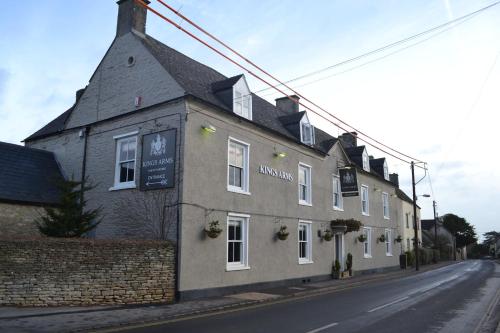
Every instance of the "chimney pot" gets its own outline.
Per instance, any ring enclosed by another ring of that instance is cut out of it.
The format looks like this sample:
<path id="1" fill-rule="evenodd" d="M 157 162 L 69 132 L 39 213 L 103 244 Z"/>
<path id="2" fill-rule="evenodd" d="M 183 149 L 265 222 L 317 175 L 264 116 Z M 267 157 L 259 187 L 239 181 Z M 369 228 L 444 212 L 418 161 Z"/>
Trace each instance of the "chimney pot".
<path id="1" fill-rule="evenodd" d="M 82 88 L 82 89 L 77 90 L 75 95 L 76 95 L 75 101 L 78 102 L 79 100 L 82 96 L 85 91 L 86 88 Z"/>
<path id="2" fill-rule="evenodd" d="M 132 0 L 118 0 L 117 3 L 119 7 L 118 13 L 117 26 L 116 37 L 119 37 L 128 33 L 134 30 L 145 35 L 146 27 L 147 9 L 143 7 L 139 4 Z M 148 0 L 141 0 L 148 5 L 151 2 Z"/>
<path id="3" fill-rule="evenodd" d="M 339 139 L 341 142 L 343 147 L 345 148 L 349 148 L 356 147 L 357 145 L 357 133 L 355 132 L 351 132 L 349 133 L 343 133 L 340 137 L 339 135 Z"/>
<path id="4" fill-rule="evenodd" d="M 287 96 L 279 98 L 278 97 L 275 101 L 276 103 L 276 107 L 288 113 L 292 113 L 299 112 L 299 105 L 298 103 L 300 99 L 301 98 L 296 95 L 289 95 L 291 96 Z M 291 99 L 295 100 L 296 102 L 292 101 Z"/>

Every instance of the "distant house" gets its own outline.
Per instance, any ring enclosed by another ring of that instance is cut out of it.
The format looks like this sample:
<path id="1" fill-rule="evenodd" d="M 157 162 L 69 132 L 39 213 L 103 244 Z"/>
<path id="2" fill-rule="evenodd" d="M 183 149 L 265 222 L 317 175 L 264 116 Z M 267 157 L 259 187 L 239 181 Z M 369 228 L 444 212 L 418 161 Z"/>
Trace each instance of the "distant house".
<path id="1" fill-rule="evenodd" d="M 34 221 L 42 212 L 42 206 L 53 206 L 58 204 L 59 194 L 56 184 L 62 177 L 59 167 L 52 152 L 25 147 L 18 145 L 0 142 L 0 237 L 5 238 L 34 236 L 38 234 Z"/>
<path id="2" fill-rule="evenodd" d="M 425 244 L 429 247 L 437 246 L 440 251 L 441 260 L 450 260 L 454 259 L 453 250 L 455 243 L 455 238 L 449 230 L 445 228 L 443 224 L 442 219 L 438 217 L 437 219 L 436 230 L 435 228 L 435 224 L 433 219 L 426 219 L 421 221 L 422 225 L 422 236 Z M 457 258 L 466 259 L 466 251 L 465 247 L 457 250 Z M 437 237 L 437 245 L 435 240 Z"/>

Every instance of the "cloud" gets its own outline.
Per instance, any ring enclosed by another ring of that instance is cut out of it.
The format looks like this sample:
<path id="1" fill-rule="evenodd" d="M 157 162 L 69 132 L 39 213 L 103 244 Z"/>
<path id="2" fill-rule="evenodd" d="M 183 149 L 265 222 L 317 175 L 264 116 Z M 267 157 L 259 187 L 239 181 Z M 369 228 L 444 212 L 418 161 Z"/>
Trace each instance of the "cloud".
<path id="1" fill-rule="evenodd" d="M 0 97 L 2 96 L 4 91 L 6 87 L 9 76 L 9 72 L 4 69 L 0 68 Z"/>

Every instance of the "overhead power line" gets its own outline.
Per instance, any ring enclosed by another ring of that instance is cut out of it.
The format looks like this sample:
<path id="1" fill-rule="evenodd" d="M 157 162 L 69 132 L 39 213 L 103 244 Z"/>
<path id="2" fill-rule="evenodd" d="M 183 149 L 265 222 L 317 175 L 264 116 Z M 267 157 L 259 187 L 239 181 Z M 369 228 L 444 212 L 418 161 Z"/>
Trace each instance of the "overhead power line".
<path id="1" fill-rule="evenodd" d="M 494 7 L 500 4 L 500 0 L 487 6 L 465 15 L 439 25 L 416 34 L 378 48 L 362 54 L 337 63 L 312 72 L 291 79 L 284 82 L 286 84 L 300 80 L 323 72 L 361 59 L 381 52 L 396 46 L 418 38 L 440 29 L 458 22 L 478 14 Z M 256 91 L 256 93 L 266 91 L 274 87 L 267 87 L 260 90 Z"/>
<path id="2" fill-rule="evenodd" d="M 405 154 L 395 149 L 390 147 L 375 139 L 358 129 L 347 123 L 301 94 L 265 70 L 219 39 L 185 16 L 162 0 L 156 0 L 178 16 L 209 37 L 245 61 L 249 64 L 280 84 L 277 86 L 283 86 L 290 90 L 295 94 L 335 119 L 341 123 L 351 128 L 352 130 L 374 142 L 400 155 L 413 160 L 420 161 L 420 160 Z M 298 100 L 296 103 L 299 104 Z"/>
<path id="3" fill-rule="evenodd" d="M 261 81 L 267 85 L 272 86 L 268 81 L 262 78 L 249 69 L 239 63 L 211 45 L 207 42 L 198 37 L 189 31 L 183 28 L 179 25 L 173 21 L 149 6 L 142 0 L 134 0 L 139 4 L 164 20 L 177 28 L 191 37 L 209 48 L 238 67 L 249 73 L 252 76 Z M 335 123 L 321 114 L 300 102 L 295 99 L 276 87 L 273 88 L 278 91 L 291 100 L 296 103 L 304 107 L 308 110 L 334 125 L 345 131 L 349 133 L 349 131 L 341 126 Z M 357 138 L 370 145 L 380 151 L 385 153 L 390 156 L 409 164 L 409 161 L 399 156 L 397 156 L 369 142 L 362 138 Z"/>

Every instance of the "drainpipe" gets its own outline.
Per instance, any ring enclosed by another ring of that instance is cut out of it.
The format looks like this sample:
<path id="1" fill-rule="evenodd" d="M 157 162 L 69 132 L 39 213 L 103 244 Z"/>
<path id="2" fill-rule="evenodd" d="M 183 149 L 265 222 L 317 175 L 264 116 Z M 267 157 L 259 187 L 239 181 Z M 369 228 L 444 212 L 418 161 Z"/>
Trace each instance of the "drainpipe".
<path id="1" fill-rule="evenodd" d="M 82 203 L 81 210 L 80 214 L 83 214 L 84 191 L 84 186 L 86 174 L 86 167 L 87 149 L 87 145 L 88 135 L 90 131 L 90 126 L 86 126 L 83 130 L 84 141 L 83 152 L 82 164 L 81 181 L 80 203 Z"/>

